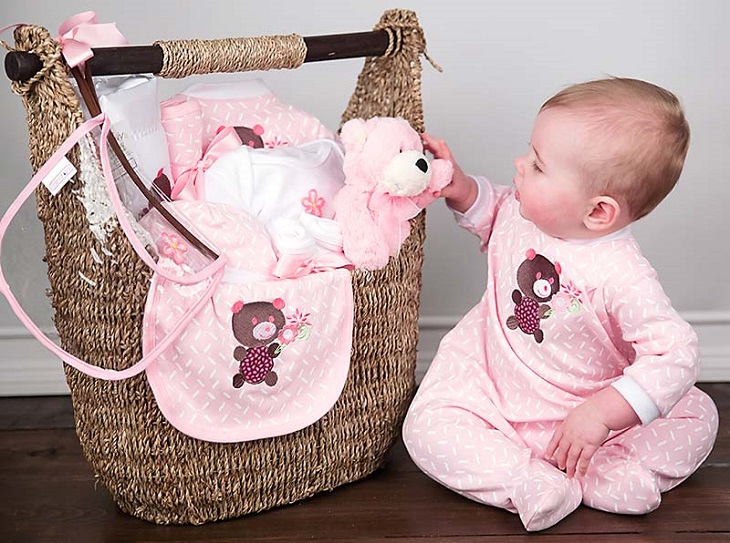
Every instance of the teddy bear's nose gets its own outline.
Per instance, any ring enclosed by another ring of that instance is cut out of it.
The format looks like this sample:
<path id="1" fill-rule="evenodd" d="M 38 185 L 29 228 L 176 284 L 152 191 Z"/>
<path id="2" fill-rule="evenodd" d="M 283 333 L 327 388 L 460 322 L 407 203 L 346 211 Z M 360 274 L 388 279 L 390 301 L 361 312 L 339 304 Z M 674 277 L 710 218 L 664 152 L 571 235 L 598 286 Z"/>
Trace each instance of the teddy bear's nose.
<path id="1" fill-rule="evenodd" d="M 428 169 L 428 163 L 425 159 L 421 158 L 416 161 L 415 165 L 424 173 L 426 173 Z"/>

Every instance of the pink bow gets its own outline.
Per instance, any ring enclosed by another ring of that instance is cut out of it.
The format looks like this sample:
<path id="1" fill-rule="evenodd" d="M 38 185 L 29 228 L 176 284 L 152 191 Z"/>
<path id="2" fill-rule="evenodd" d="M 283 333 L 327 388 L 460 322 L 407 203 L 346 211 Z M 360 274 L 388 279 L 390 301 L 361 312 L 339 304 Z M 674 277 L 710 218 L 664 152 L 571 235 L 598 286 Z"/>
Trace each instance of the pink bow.
<path id="1" fill-rule="evenodd" d="M 242 146 L 242 141 L 232 126 L 220 127 L 216 135 L 207 147 L 200 160 L 193 166 L 182 171 L 176 180 L 171 195 L 172 199 L 199 200 L 204 197 L 204 187 L 205 172 L 214 162 L 224 154 Z"/>
<path id="2" fill-rule="evenodd" d="M 416 216 L 422 209 L 408 196 L 394 196 L 388 193 L 376 190 L 371 196 L 368 206 L 372 213 L 376 224 L 385 237 L 391 254 L 396 254 L 410 232 L 410 227 L 408 220 Z"/>
<path id="3" fill-rule="evenodd" d="M 92 47 L 108 47 L 128 45 L 128 41 L 117 29 L 115 23 L 97 24 L 95 11 L 87 11 L 75 15 L 64 21 L 60 27 L 58 40 L 62 47 L 63 56 L 70 67 L 74 67 L 82 64 L 93 56 Z"/>
<path id="4" fill-rule="evenodd" d="M 309 274 L 341 268 L 354 269 L 353 264 L 345 256 L 342 252 L 327 252 L 314 256 L 308 255 L 286 254 L 281 255 L 272 273 L 274 276 L 285 279 L 291 279 L 303 277 Z"/>

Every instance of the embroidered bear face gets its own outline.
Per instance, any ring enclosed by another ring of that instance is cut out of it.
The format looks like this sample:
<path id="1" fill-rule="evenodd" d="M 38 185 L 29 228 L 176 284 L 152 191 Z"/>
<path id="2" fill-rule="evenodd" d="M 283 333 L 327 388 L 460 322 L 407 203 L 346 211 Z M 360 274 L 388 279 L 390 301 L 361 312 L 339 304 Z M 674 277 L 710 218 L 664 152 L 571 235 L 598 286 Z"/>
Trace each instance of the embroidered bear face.
<path id="1" fill-rule="evenodd" d="M 286 318 L 281 310 L 284 306 L 284 302 L 280 298 L 270 302 L 252 302 L 244 304 L 239 301 L 234 307 L 232 321 L 233 336 L 245 347 L 251 347 L 267 345 L 275 340 L 281 329 L 285 326 Z"/>
<path id="2" fill-rule="evenodd" d="M 544 333 L 540 326 L 540 320 L 549 317 L 550 306 L 546 304 L 560 289 L 560 283 L 559 276 L 561 269 L 559 262 L 554 264 L 542 255 L 536 253 L 533 249 L 529 249 L 526 254 L 526 258 L 517 269 L 516 275 L 519 289 L 515 289 L 512 294 L 512 300 L 515 304 L 514 315 L 507 318 L 506 323 L 507 327 L 513 330 L 519 328 L 524 334 L 533 335 L 538 344 L 544 340 Z"/>
<path id="3" fill-rule="evenodd" d="M 554 264 L 542 255 L 538 254 L 531 248 L 527 253 L 527 257 L 518 268 L 517 273 L 517 279 L 518 285 L 524 296 L 530 297 L 541 303 L 549 301 L 560 289 L 560 278 L 559 280 L 560 267 L 559 263 Z"/>
<path id="4" fill-rule="evenodd" d="M 240 388 L 245 383 L 257 384 L 264 382 L 270 386 L 274 386 L 278 380 L 277 374 L 273 371 L 274 359 L 280 352 L 280 345 L 277 341 L 280 331 L 285 327 L 286 318 L 281 310 L 285 304 L 282 299 L 278 298 L 270 302 L 257 301 L 244 304 L 241 300 L 233 305 L 232 328 L 234 336 L 240 344 L 234 350 L 233 357 L 239 364 L 238 372 L 233 376 L 233 388 Z"/>

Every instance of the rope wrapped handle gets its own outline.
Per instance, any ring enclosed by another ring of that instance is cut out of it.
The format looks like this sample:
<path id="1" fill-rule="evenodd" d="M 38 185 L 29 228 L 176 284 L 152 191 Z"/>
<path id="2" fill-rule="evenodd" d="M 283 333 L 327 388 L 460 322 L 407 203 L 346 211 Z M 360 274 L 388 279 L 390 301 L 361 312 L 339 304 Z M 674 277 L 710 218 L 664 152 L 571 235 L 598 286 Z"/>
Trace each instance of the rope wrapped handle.
<path id="1" fill-rule="evenodd" d="M 193 75 L 216 73 L 229 73 L 249 71 L 261 71 L 273 69 L 294 69 L 302 65 L 306 57 L 307 47 L 302 37 L 296 34 L 281 36 L 268 36 L 248 38 L 235 38 L 212 40 L 190 40 L 158 41 L 153 44 L 161 47 L 163 54 L 163 66 L 157 75 L 169 78 L 181 78 Z"/>
<path id="2" fill-rule="evenodd" d="M 76 56 L 90 65 L 91 73 L 96 76 L 150 73 L 170 78 L 179 78 L 194 75 L 297 68 L 307 62 L 363 57 L 391 57 L 400 52 L 404 42 L 404 33 L 415 34 L 415 38 L 408 39 L 438 72 L 443 69 L 430 58 L 425 49 L 425 41 L 414 11 L 394 9 L 385 12 L 379 24 L 369 32 L 303 37 L 297 34 L 208 40 L 188 40 L 156 41 L 153 45 L 130 46 L 112 23 L 102 24 L 97 22 L 95 13 L 90 11 L 78 14 L 65 21 L 57 38 L 51 38 L 48 34 L 30 50 L 16 50 L 0 39 L 0 45 L 9 51 L 5 58 L 5 71 L 10 80 L 27 87 L 44 75 L 62 53 L 65 58 L 77 41 L 80 46 Z M 32 25 L 21 23 L 3 28 L 0 33 L 9 29 Z M 81 63 L 68 61 L 70 68 Z M 22 88 L 14 88 L 18 94 L 22 94 Z M 63 46 L 60 52 L 58 45 L 59 40 Z"/>
<path id="3" fill-rule="evenodd" d="M 194 74 L 223 73 L 258 70 L 297 68 L 303 63 L 361 57 L 387 57 L 399 52 L 402 42 L 400 28 L 379 28 L 372 31 L 365 32 L 304 37 L 294 34 L 289 35 L 209 40 L 185 40 L 157 41 L 153 45 L 97 47 L 92 48 L 93 56 L 86 61 L 94 76 L 151 73 L 170 78 L 179 78 Z M 43 57 L 49 57 L 47 49 L 55 53 L 50 60 L 55 61 L 60 55 L 58 43 L 48 34 L 49 43 L 46 47 L 38 46 L 31 51 L 16 50 L 3 42 L 2 47 L 10 50 L 5 59 L 5 70 L 9 79 L 17 83 L 25 83 L 38 79 L 38 72 L 44 69 Z"/>

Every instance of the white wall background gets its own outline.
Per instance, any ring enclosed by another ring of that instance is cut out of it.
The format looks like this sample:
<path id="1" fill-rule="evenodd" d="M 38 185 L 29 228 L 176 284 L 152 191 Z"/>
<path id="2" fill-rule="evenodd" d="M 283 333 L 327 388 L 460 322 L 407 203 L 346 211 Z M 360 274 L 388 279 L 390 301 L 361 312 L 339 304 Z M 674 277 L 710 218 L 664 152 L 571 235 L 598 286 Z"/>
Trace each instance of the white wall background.
<path id="1" fill-rule="evenodd" d="M 512 159 L 525 148 L 536 111 L 544 100 L 567 84 L 609 74 L 646 79 L 673 90 L 684 102 L 692 129 L 692 145 L 680 184 L 658 210 L 635 225 L 635 233 L 679 311 L 697 328 L 701 339 L 704 380 L 730 380 L 730 242 L 730 112 L 726 100 L 730 86 L 730 39 L 727 32 L 730 4 L 724 0 L 586 0 L 435 1 L 374 1 L 362 2 L 281 0 L 274 2 L 227 0 L 205 2 L 186 0 L 126 1 L 26 0 L 0 6 L 0 26 L 23 21 L 42 25 L 54 31 L 67 16 L 93 8 L 104 23 L 114 21 L 132 44 L 148 44 L 157 39 L 208 38 L 296 33 L 307 36 L 370 30 L 385 9 L 401 7 L 415 10 L 426 33 L 429 55 L 445 69 L 439 74 L 424 61 L 423 92 L 428 130 L 448 141 L 466 171 L 488 175 L 494 182 L 509 183 L 512 177 Z M 483 291 L 485 263 L 474 238 L 457 228 L 440 201 L 429 210 L 422 298 L 422 337 L 419 356 L 421 371 L 433 355 L 439 339 L 478 299 Z M 284 100 L 312 113 L 335 129 L 362 64 L 362 59 L 309 64 L 297 71 L 262 74 L 268 85 Z M 66 391 L 59 364 L 30 339 L 3 299 L 0 303 L 0 394 L 53 393 Z M 0 208 L 3 212 L 30 177 L 23 107 L 6 82 L 0 86 Z M 43 324 L 49 325 L 39 227 L 29 218 L 4 246 L 3 262 L 8 275 L 26 278 L 25 300 Z M 192 82 L 163 81 L 161 100 Z M 24 265 L 28 254 L 35 264 Z M 226 80 L 241 76 L 214 76 Z"/>

